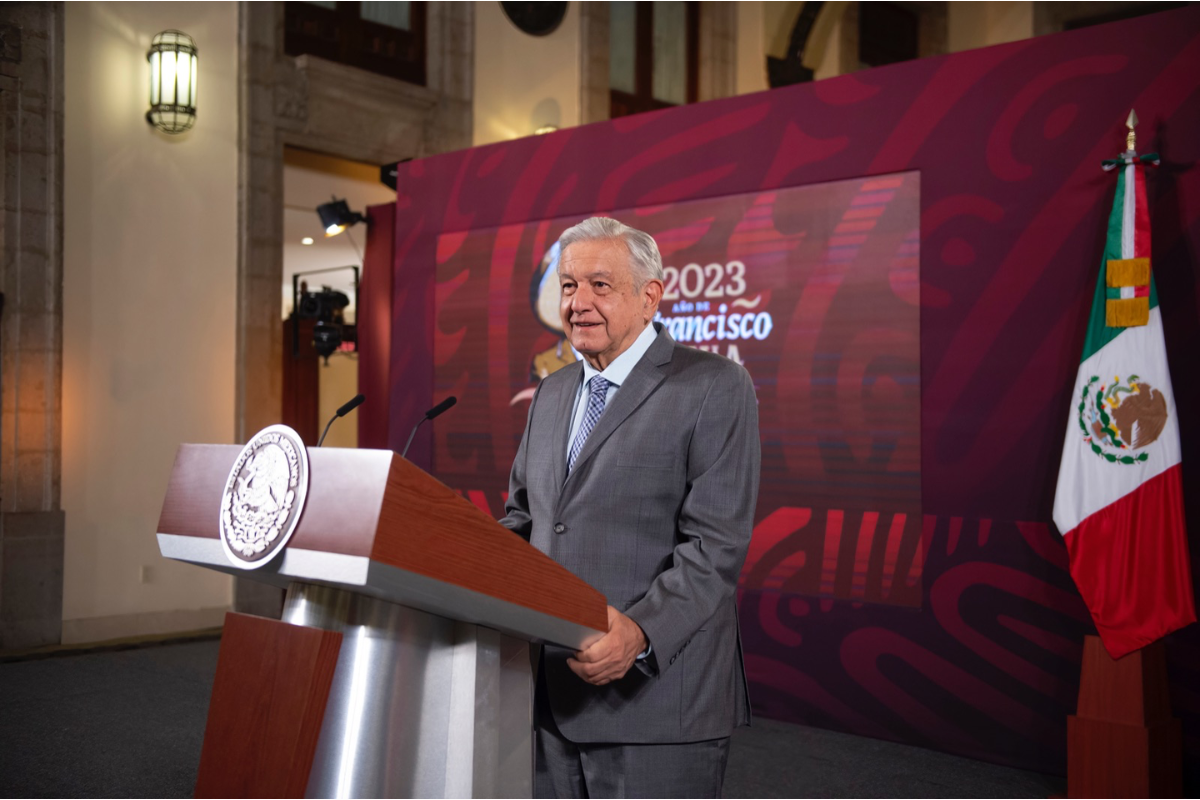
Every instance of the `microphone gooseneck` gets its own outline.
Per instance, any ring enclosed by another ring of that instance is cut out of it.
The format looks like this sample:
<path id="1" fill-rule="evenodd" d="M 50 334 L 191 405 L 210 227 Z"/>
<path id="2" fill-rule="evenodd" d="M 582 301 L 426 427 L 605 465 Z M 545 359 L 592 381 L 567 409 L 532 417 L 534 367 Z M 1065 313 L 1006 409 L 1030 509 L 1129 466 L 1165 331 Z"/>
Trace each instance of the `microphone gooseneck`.
<path id="1" fill-rule="evenodd" d="M 427 411 L 414 427 L 400 456 L 405 457 L 418 429 L 424 422 L 435 418 L 451 408 L 457 403 L 457 396 L 449 396 L 443 401 Z"/>
<path id="2" fill-rule="evenodd" d="M 317 447 L 321 447 L 326 436 L 330 428 L 335 420 L 344 416 L 362 404 L 365 400 L 364 394 L 359 394 L 338 408 L 335 414 L 328 422 L 318 442 Z"/>

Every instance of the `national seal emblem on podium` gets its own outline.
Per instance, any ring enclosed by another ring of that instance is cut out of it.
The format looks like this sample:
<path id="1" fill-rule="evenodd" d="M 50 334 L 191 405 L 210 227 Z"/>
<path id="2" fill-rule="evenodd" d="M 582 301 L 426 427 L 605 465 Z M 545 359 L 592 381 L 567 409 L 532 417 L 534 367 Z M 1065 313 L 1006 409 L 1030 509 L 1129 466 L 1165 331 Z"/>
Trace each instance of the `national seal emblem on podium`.
<path id="1" fill-rule="evenodd" d="M 304 506 L 309 480 L 309 465 L 307 451 L 299 434 L 286 425 L 272 425 L 259 432 L 243 447 L 230 472 L 221 498 L 220 519 L 220 536 L 224 550 L 233 564 L 244 569 L 253 569 L 265 565 L 282 550 L 296 528 Z"/>

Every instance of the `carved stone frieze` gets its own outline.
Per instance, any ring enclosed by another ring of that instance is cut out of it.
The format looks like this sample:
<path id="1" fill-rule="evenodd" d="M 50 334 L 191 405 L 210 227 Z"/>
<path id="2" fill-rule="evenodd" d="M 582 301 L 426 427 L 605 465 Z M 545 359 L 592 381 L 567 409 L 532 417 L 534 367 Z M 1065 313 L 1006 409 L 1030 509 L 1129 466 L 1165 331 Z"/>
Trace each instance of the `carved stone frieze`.
<path id="1" fill-rule="evenodd" d="M 282 124 L 297 123 L 302 126 L 308 119 L 308 107 L 309 85 L 307 71 L 296 69 L 292 64 L 285 64 L 276 69 L 276 79 L 274 83 L 274 113 Z"/>
<path id="2" fill-rule="evenodd" d="M 426 88 L 311 56 L 306 55 L 295 58 L 296 83 L 305 89 L 303 104 L 305 115 L 300 124 L 290 124 L 292 120 L 280 118 L 279 123 L 289 142 L 358 160 L 380 163 L 414 155 L 421 150 L 424 125 L 439 103 L 438 95 Z"/>
<path id="3" fill-rule="evenodd" d="M 21 29 L 17 26 L 9 24 L 0 24 L 0 61 L 16 63 L 21 62 Z"/>

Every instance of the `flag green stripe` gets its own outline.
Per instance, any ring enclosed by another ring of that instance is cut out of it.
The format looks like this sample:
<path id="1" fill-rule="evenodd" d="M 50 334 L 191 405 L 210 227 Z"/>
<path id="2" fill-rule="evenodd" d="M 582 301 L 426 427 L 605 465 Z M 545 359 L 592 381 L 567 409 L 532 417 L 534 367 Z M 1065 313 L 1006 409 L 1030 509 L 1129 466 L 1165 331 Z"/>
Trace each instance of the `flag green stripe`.
<path id="1" fill-rule="evenodd" d="M 1112 210 L 1109 216 L 1106 240 L 1080 363 L 1084 362 L 1123 332 L 1125 328 L 1111 328 L 1106 326 L 1106 302 L 1108 295 L 1106 276 L 1107 261 L 1122 259 L 1121 243 L 1123 222 L 1124 196 L 1126 186 L 1125 168 L 1118 168 L 1117 185 Z M 1149 305 L 1151 309 L 1158 305 L 1158 298 L 1152 273 L 1150 282 Z"/>

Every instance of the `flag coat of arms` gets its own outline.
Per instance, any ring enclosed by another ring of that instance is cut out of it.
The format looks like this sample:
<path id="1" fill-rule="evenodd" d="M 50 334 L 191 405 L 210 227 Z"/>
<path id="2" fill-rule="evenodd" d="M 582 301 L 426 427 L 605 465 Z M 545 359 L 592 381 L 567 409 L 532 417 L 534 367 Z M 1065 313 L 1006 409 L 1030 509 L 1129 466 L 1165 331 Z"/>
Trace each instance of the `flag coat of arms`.
<path id="1" fill-rule="evenodd" d="M 1184 515 L 1178 414 L 1173 395 L 1158 297 L 1150 266 L 1150 231 L 1144 172 L 1149 155 L 1140 160 L 1131 148 L 1117 163 L 1118 179 L 1103 258 L 1070 409 L 1052 516 L 1065 540 L 1070 559 L 1070 571 L 1090 611 L 1103 645 L 1113 658 L 1120 657 L 1196 620 Z"/>

